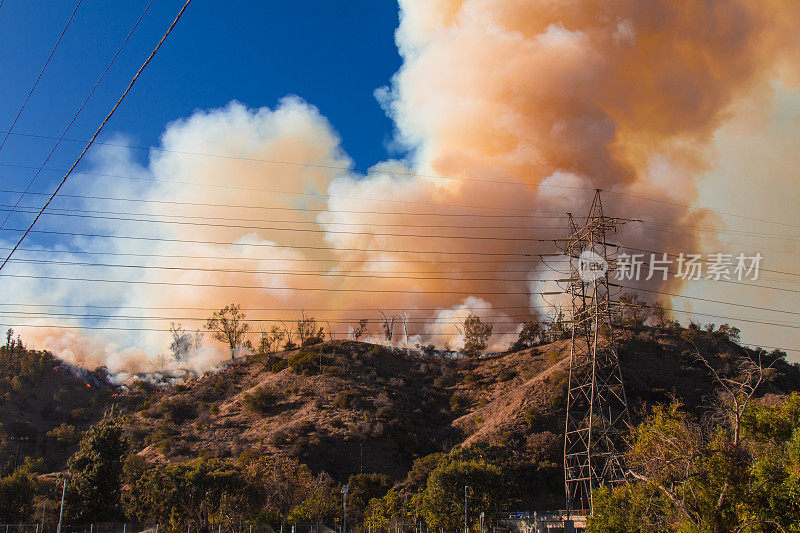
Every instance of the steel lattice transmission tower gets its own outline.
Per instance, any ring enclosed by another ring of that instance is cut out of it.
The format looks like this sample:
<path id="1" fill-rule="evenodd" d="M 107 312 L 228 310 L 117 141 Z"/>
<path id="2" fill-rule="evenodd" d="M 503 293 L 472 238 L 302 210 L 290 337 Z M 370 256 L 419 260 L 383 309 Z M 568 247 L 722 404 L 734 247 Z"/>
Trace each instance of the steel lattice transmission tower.
<path id="1" fill-rule="evenodd" d="M 569 512 L 592 511 L 592 492 L 602 484 L 613 485 L 625 482 L 625 469 L 622 454 L 625 433 L 629 426 L 629 413 L 614 336 L 614 306 L 609 293 L 609 272 L 614 270 L 614 261 L 607 251 L 606 235 L 630 220 L 604 216 L 600 194 L 597 190 L 588 215 L 582 226 L 569 214 L 570 234 L 564 249 L 570 260 L 570 277 L 567 281 L 572 307 L 572 335 L 565 433 L 564 462 L 567 508 Z"/>

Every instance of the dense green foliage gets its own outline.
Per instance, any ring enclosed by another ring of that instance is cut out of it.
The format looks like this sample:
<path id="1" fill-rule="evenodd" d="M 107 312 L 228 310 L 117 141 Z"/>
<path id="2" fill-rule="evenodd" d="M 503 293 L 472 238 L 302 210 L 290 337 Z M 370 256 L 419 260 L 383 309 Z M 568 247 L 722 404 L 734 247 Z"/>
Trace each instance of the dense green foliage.
<path id="1" fill-rule="evenodd" d="M 393 484 L 392 480 L 384 474 L 371 473 L 369 474 L 359 474 L 351 476 L 348 481 L 349 488 L 348 501 L 348 521 L 352 524 L 357 524 L 364 521 L 364 512 L 370 500 L 377 498 L 381 498 L 392 488 Z"/>
<path id="2" fill-rule="evenodd" d="M 597 495 L 590 529 L 595 532 L 674 531 L 766 533 L 779 531 L 800 532 L 800 394 L 794 393 L 776 405 L 751 405 L 729 412 L 734 416 L 721 418 L 710 428 L 694 423 L 678 404 L 659 407 L 633 431 L 628 459 L 632 474 L 639 482 L 612 490 L 604 490 Z"/>
<path id="3" fill-rule="evenodd" d="M 244 489 L 244 477 L 240 469 L 228 462 L 200 458 L 192 461 L 167 465 L 147 466 L 133 458 L 125 464 L 130 489 L 126 502 L 127 514 L 131 517 L 146 522 L 155 521 L 174 531 L 191 524 L 193 529 L 207 531 L 212 521 L 220 522 L 223 517 L 249 515 L 255 507 L 255 493 Z"/>
<path id="4" fill-rule="evenodd" d="M 484 511 L 487 521 L 492 522 L 507 502 L 504 480 L 500 469 L 496 466 L 475 461 L 454 461 L 439 466 L 431 473 L 421 499 L 421 509 L 428 523 L 435 528 L 443 528 L 449 530 L 457 530 L 464 523 L 465 511 L 465 490 L 467 502 L 468 519 L 471 529 L 477 526 L 479 513 Z"/>
<path id="5" fill-rule="evenodd" d="M 6 345 L 0 347 L 0 393 L 4 396 L 6 401 L 11 401 L 10 393 L 20 390 L 24 383 L 33 383 L 42 376 L 45 372 L 58 364 L 54 357 L 48 352 L 43 351 L 27 350 L 19 339 L 15 340 L 11 338 L 12 329 L 8 331 Z"/>
<path id="6" fill-rule="evenodd" d="M 20 523 L 27 520 L 33 510 L 33 498 L 37 490 L 35 477 L 26 466 L 19 468 L 11 474 L 0 479 L 0 522 L 5 523 Z"/>
<path id="7" fill-rule="evenodd" d="M 178 531 L 190 523 L 193 530 L 207 531 L 212 524 L 224 524 L 226 528 L 244 521 L 254 524 L 269 524 L 277 528 L 283 523 L 296 522 L 332 522 L 337 512 L 337 488 L 328 477 L 314 476 L 305 465 L 291 459 L 245 454 L 235 462 L 203 458 L 167 465 L 149 465 L 134 456 L 128 460 L 125 468 L 129 486 L 126 508 L 129 517 L 143 521 L 157 521 L 169 530 Z"/>
<path id="8" fill-rule="evenodd" d="M 67 487 L 67 506 L 69 514 L 73 519 L 81 522 L 94 521 L 115 521 L 122 517 L 121 499 L 122 493 L 123 465 L 128 452 L 128 444 L 124 434 L 124 423 L 120 416 L 109 411 L 102 420 L 90 428 L 80 443 L 78 450 L 69 462 L 69 475 Z"/>

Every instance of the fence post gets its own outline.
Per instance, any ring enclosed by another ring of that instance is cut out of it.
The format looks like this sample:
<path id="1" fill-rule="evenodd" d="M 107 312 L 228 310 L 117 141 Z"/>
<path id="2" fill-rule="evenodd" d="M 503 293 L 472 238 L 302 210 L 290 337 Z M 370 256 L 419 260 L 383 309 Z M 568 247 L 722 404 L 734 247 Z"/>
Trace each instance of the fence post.
<path id="1" fill-rule="evenodd" d="M 65 493 L 67 480 L 65 478 L 64 480 L 62 492 L 61 503 L 59 518 L 58 528 L 57 533 L 61 533 L 62 520 L 63 514 L 63 510 Z"/>
<path id="2" fill-rule="evenodd" d="M 158 523 L 156 524 L 155 533 L 158 533 L 159 524 Z"/>
<path id="3" fill-rule="evenodd" d="M 126 523 L 123 523 L 123 533 L 126 533 Z"/>

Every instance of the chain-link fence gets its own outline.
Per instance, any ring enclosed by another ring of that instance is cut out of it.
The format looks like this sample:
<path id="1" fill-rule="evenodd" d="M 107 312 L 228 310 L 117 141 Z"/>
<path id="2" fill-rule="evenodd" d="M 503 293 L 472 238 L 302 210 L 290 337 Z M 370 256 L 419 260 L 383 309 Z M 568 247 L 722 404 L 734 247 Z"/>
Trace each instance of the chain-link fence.
<path id="1" fill-rule="evenodd" d="M 61 533 L 156 533 L 159 527 L 155 524 L 123 523 L 101 523 L 79 524 L 62 523 L 61 528 Z M 45 523 L 43 530 L 41 527 L 37 533 L 58 533 L 58 523 Z M 0 533 L 5 533 L 1 530 Z"/>
<path id="2" fill-rule="evenodd" d="M 209 524 L 205 526 L 203 532 L 198 531 L 197 525 L 189 524 L 175 528 L 166 528 L 158 524 L 128 523 L 104 523 L 76 524 L 62 523 L 60 533 L 166 533 L 170 531 L 190 533 L 338 533 L 323 524 L 284 524 L 283 528 L 278 532 L 267 524 L 254 525 L 245 523 L 235 524 L 225 523 Z M 58 524 L 48 522 L 43 524 L 0 524 L 0 533 L 59 533 Z"/>
<path id="3" fill-rule="evenodd" d="M 0 533 L 40 533 L 41 528 L 41 524 L 0 524 Z"/>

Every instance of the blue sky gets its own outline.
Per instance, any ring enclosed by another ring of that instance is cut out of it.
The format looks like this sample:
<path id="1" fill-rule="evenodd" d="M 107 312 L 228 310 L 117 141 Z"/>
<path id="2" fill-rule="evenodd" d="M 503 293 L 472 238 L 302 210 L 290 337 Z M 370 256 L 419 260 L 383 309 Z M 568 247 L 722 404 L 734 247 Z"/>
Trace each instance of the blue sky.
<path id="1" fill-rule="evenodd" d="M 213 2 L 196 0 L 105 130 L 105 136 L 123 132 L 139 145 L 155 145 L 167 122 L 190 115 L 194 109 L 220 107 L 234 99 L 252 107 L 274 106 L 282 96 L 294 93 L 319 108 L 342 137 L 344 149 L 361 169 L 385 158 L 393 126 L 373 96 L 374 89 L 388 84 L 401 62 L 393 39 L 399 16 L 396 2 L 363 0 L 331 2 L 305 0 L 289 2 Z M 116 1 L 84 0 L 14 131 L 58 137 L 142 11 L 147 1 Z M 72 1 L 4 0 L 0 16 L 0 130 L 7 130 L 76 4 Z M 84 140 L 91 134 L 184 2 L 156 1 L 96 93 L 67 136 Z M 40 166 L 54 141 L 13 135 L 0 153 L 0 164 Z M 3 189 L 24 187 L 35 170 L 1 166 Z M 71 163 L 82 145 L 65 143 L 47 166 L 62 169 Z M 42 173 L 32 190 L 45 190 L 61 176 L 56 172 Z"/>

